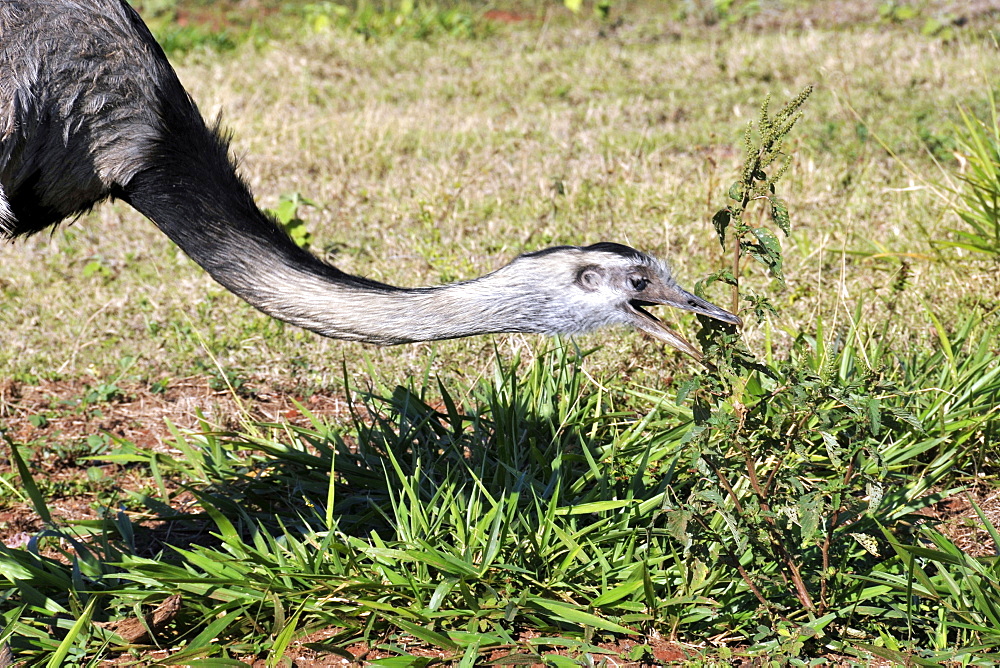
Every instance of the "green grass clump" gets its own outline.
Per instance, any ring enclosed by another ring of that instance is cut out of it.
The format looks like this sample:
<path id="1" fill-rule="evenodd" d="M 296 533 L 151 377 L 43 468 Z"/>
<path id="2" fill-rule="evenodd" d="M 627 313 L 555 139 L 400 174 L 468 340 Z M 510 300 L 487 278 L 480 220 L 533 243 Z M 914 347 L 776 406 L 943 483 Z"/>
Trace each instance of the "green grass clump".
<path id="1" fill-rule="evenodd" d="M 963 125 L 959 129 L 959 148 L 966 168 L 960 176 L 954 191 L 960 202 L 955 211 L 965 224 L 963 228 L 951 230 L 956 239 L 943 242 L 942 246 L 960 248 L 1000 259 L 1000 122 L 995 97 L 991 94 L 989 100 L 989 112 L 985 118 L 978 118 L 969 111 L 962 110 Z"/>
<path id="2" fill-rule="evenodd" d="M 757 563 L 758 537 L 746 535 L 741 553 L 732 552 L 751 489 L 735 482 L 736 498 L 709 493 L 703 482 L 716 474 L 698 463 L 710 457 L 692 442 L 699 420 L 670 393 L 622 391 L 587 377 L 581 354 L 559 345 L 527 366 L 499 361 L 494 375 L 470 388 L 468 403 L 460 404 L 442 384 L 399 388 L 354 396 L 356 418 L 346 424 L 248 424 L 244 433 L 176 432 L 169 453 L 144 451 L 125 441 L 97 459 L 140 470 L 159 482 L 159 490 L 130 495 L 131 514 L 109 509 L 103 519 L 51 527 L 26 550 L 0 549 L 0 587 L 8 591 L 4 619 L 16 656 L 43 663 L 63 648 L 70 660 L 88 661 L 129 650 L 107 622 L 146 612 L 173 594 L 182 596 L 181 612 L 157 633 L 173 664 L 205 658 L 266 658 L 273 666 L 292 641 L 323 629 L 325 641 L 310 645 L 312 651 L 342 656 L 357 642 L 405 658 L 414 642 L 466 663 L 497 650 L 545 659 L 554 651 L 581 657 L 603 655 L 601 644 L 660 632 L 685 639 L 721 635 L 775 658 L 797 659 L 832 650 L 864 654 L 868 645 L 934 658 L 963 644 L 991 647 L 1000 642 L 991 621 L 990 588 L 996 586 L 988 564 L 961 554 L 943 538 L 927 548 L 919 540 L 937 534 L 910 530 L 916 511 L 941 496 L 930 490 L 960 458 L 962 433 L 987 429 L 984 419 L 956 428 L 959 415 L 983 411 L 982 405 L 943 409 L 926 395 L 910 407 L 920 424 L 906 427 L 886 421 L 882 432 L 854 445 L 858 481 L 882 480 L 881 494 L 843 474 L 848 458 L 818 434 L 769 459 L 799 470 L 804 485 L 840 485 L 818 495 L 804 488 L 797 505 L 782 507 L 782 490 L 776 488 L 771 507 L 807 588 L 827 583 L 812 609 L 798 603 L 779 562 Z M 850 377 L 860 351 L 848 345 L 834 360 Z M 22 469 L 23 480 L 43 517 L 47 504 Z M 946 585 L 956 568 L 969 572 L 962 585 Z M 519 641 L 518 628 L 534 628 L 542 637 Z M 1000 383 L 995 371 L 986 378 L 994 398 Z M 823 503 L 824 494 L 840 495 L 842 507 Z M 181 497 L 198 500 L 185 511 L 176 509 Z M 902 586 L 917 568 L 920 586 Z"/>

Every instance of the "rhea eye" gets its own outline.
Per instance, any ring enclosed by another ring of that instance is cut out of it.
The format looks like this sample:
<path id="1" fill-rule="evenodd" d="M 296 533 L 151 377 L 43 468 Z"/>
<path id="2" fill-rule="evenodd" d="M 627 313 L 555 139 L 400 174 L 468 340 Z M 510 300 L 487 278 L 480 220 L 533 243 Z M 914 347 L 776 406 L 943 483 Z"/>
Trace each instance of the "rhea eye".
<path id="1" fill-rule="evenodd" d="M 644 290 L 648 286 L 649 282 L 647 279 L 640 277 L 634 277 L 630 279 L 632 287 L 635 291 L 640 292 Z"/>

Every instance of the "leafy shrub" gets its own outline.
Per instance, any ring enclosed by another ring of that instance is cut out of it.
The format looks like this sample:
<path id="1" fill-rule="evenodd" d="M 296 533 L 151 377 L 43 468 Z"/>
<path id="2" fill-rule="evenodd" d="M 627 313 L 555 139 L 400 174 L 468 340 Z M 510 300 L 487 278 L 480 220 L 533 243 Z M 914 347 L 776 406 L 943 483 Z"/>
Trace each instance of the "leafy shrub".
<path id="1" fill-rule="evenodd" d="M 763 362 L 747 349 L 734 329 L 705 319 L 701 338 L 706 354 L 706 370 L 681 386 L 677 400 L 694 399 L 694 424 L 686 435 L 677 467 L 692 473 L 675 479 L 666 523 L 683 547 L 683 558 L 689 569 L 707 571 L 722 565 L 738 576 L 730 615 L 755 608 L 766 622 L 750 634 L 758 649 L 787 654 L 811 643 L 848 642 L 848 620 L 859 633 L 893 633 L 901 628 L 885 620 L 860 621 L 855 613 L 859 605 L 873 606 L 880 601 L 858 575 L 878 567 L 899 574 L 900 562 L 879 566 L 890 543 L 911 543 L 915 512 L 936 499 L 930 488 L 945 472 L 940 467 L 912 476 L 922 466 L 917 456 L 931 449 L 913 400 L 893 382 L 894 372 L 887 349 L 872 357 L 854 343 L 862 338 L 856 324 L 834 347 L 823 345 L 823 332 L 800 336 L 786 361 Z M 734 312 L 762 321 L 775 311 L 765 296 L 741 291 L 742 260 L 748 256 L 767 268 L 774 280 L 783 281 L 781 246 L 775 232 L 746 223 L 748 206 L 763 203 L 775 226 L 788 235 L 790 223 L 787 207 L 775 194 L 775 186 L 790 162 L 780 149 L 808 95 L 808 89 L 771 117 L 766 100 L 761 109 L 757 142 L 749 125 L 745 136 L 746 158 L 740 179 L 729 190 L 730 203 L 712 219 L 721 243 L 732 259 L 731 266 L 710 276 L 699 288 L 720 280 L 732 287 Z"/>

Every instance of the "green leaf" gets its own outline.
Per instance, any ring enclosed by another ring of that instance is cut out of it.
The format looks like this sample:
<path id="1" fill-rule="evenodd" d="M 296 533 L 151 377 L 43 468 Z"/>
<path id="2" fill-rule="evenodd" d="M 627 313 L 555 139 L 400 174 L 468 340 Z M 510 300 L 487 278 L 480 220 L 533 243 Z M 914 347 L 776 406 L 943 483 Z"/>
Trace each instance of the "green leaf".
<path id="1" fill-rule="evenodd" d="M 636 503 L 636 501 L 630 500 L 609 500 L 605 501 L 598 501 L 562 507 L 555 509 L 555 516 L 568 516 L 604 512 L 611 510 L 616 510 Z"/>
<path id="2" fill-rule="evenodd" d="M 781 199 L 774 196 L 770 196 L 771 210 L 772 218 L 776 224 L 787 237 L 790 232 L 790 220 L 786 203 Z"/>
<path id="3" fill-rule="evenodd" d="M 39 490 L 32 477 L 30 471 L 17 446 L 2 430 L 0 434 L 10 449 L 11 457 L 14 462 L 20 478 L 36 512 L 45 524 L 51 524 L 52 519 L 44 497 Z"/>
<path id="4" fill-rule="evenodd" d="M 924 432 L 923 424 L 919 418 L 910 411 L 902 407 L 896 406 L 892 406 L 888 407 L 884 407 L 894 418 L 914 428 L 917 432 L 922 433 Z"/>
<path id="5" fill-rule="evenodd" d="M 769 229 L 761 227 L 751 229 L 754 235 L 760 243 L 770 255 L 774 256 L 776 264 L 780 267 L 781 261 L 781 245 L 777 238 Z"/>
<path id="6" fill-rule="evenodd" d="M 624 583 L 608 591 L 606 591 L 596 598 L 592 600 L 591 605 L 594 607 L 600 607 L 613 603 L 622 599 L 643 587 L 643 579 L 635 579 Z"/>
<path id="7" fill-rule="evenodd" d="M 973 497 L 966 493 L 966 497 L 972 507 L 990 535 L 994 543 L 994 547 L 1000 546 L 1000 533 L 995 525 L 986 515 L 977 503 Z"/>
<path id="8" fill-rule="evenodd" d="M 564 4 L 566 8 L 575 13 L 578 13 L 582 7 L 582 0 L 564 0 Z"/>
<path id="9" fill-rule="evenodd" d="M 800 533 L 803 546 L 809 545 L 817 532 L 820 522 L 821 511 L 823 506 L 821 497 L 819 493 L 811 493 L 800 498 L 796 506 L 798 512 L 800 527 Z"/>
<path id="10" fill-rule="evenodd" d="M 842 462 L 840 457 L 843 453 L 843 449 L 839 444 L 836 438 L 826 431 L 820 431 L 820 435 L 823 441 L 829 459 L 832 466 L 836 469 L 842 469 Z"/>
<path id="11" fill-rule="evenodd" d="M 90 626 L 90 622 L 97 600 L 97 596 L 91 598 L 83 612 L 63 639 L 54 653 L 52 654 L 47 663 L 47 668 L 59 668 L 64 665 L 64 661 L 73 645 L 86 628 Z"/>
<path id="12" fill-rule="evenodd" d="M 637 632 L 582 610 L 575 606 L 538 597 L 528 597 L 527 602 L 535 607 L 544 609 L 559 619 L 582 626 L 618 633 L 630 634 L 634 635 Z"/>
<path id="13" fill-rule="evenodd" d="M 759 262 L 768 268 L 771 272 L 780 282 L 784 282 L 782 270 L 783 266 L 780 243 L 775 235 L 766 228 L 751 228 L 752 233 L 759 243 L 755 244 L 747 244 L 746 251 Z"/>
<path id="14" fill-rule="evenodd" d="M 675 403 L 678 406 L 682 405 L 690 392 L 700 387 L 701 381 L 700 377 L 697 376 L 686 381 L 680 385 Z"/>
<path id="15" fill-rule="evenodd" d="M 719 237 L 720 241 L 724 247 L 726 236 L 726 232 L 732 220 L 732 211 L 727 207 L 716 212 L 712 219 L 713 225 Z"/>
<path id="16" fill-rule="evenodd" d="M 956 358 L 952 347 L 950 338 L 946 330 L 937 316 L 925 300 L 921 298 L 921 302 L 927 315 L 932 323 L 938 336 L 938 340 L 944 353 L 948 360 L 949 364 L 947 365 L 953 382 L 957 382 L 956 373 L 957 366 L 955 362 Z"/>
<path id="17" fill-rule="evenodd" d="M 881 404 L 880 400 L 876 397 L 872 397 L 867 400 L 866 404 L 870 423 L 870 427 L 872 434 L 876 436 L 879 435 L 881 428 L 881 412 L 880 408 Z"/>
<path id="18" fill-rule="evenodd" d="M 424 642 L 434 646 L 454 651 L 459 649 L 459 645 L 446 636 L 419 624 L 400 618 L 392 618 L 388 618 L 398 627 L 413 636 Z"/>
<path id="19" fill-rule="evenodd" d="M 731 186 L 728 191 L 727 196 L 731 199 L 738 202 L 742 200 L 744 191 L 744 184 L 740 181 L 735 181 Z"/>
<path id="20" fill-rule="evenodd" d="M 312 235 L 306 227 L 305 221 L 301 219 L 298 213 L 300 207 L 306 205 L 316 207 L 315 202 L 296 192 L 281 195 L 277 206 L 273 209 L 269 210 L 289 237 L 300 247 L 308 249 L 312 239 Z"/>
<path id="21" fill-rule="evenodd" d="M 199 500 L 206 513 L 213 519 L 219 529 L 222 536 L 225 541 L 236 544 L 241 542 L 239 535 L 235 527 L 229 519 L 225 516 L 220 508 L 213 504 L 212 498 L 195 493 L 194 494 Z"/>
<path id="22" fill-rule="evenodd" d="M 489 665 L 536 665 L 542 663 L 542 657 L 537 654 L 511 653 L 491 661 Z"/>
<path id="23" fill-rule="evenodd" d="M 408 655 L 406 656 L 388 657 L 374 660 L 366 665 L 379 668 L 421 668 L 430 664 L 431 658 Z"/>
<path id="24" fill-rule="evenodd" d="M 288 621 L 276 637 L 267 659 L 267 664 L 268 668 L 276 668 L 283 657 L 286 649 L 295 635 L 301 611 L 299 611 Z"/>
<path id="25" fill-rule="evenodd" d="M 437 611 L 445 598 L 459 581 L 459 579 L 453 577 L 442 580 L 435 589 L 428 605 L 428 609 L 432 611 Z"/>
<path id="26" fill-rule="evenodd" d="M 237 622 L 241 616 L 246 615 L 246 610 L 242 608 L 238 608 L 230 611 L 224 615 L 217 618 L 205 627 L 198 636 L 191 640 L 188 646 L 187 650 L 181 650 L 184 655 L 189 649 L 193 652 L 198 649 L 207 647 L 214 643 L 216 637 L 232 624 Z M 178 659 L 177 654 L 171 658 Z"/>
<path id="27" fill-rule="evenodd" d="M 281 225 L 290 238 L 300 247 L 308 249 L 311 243 L 312 237 L 311 233 L 306 227 L 305 221 L 297 217 Z"/>

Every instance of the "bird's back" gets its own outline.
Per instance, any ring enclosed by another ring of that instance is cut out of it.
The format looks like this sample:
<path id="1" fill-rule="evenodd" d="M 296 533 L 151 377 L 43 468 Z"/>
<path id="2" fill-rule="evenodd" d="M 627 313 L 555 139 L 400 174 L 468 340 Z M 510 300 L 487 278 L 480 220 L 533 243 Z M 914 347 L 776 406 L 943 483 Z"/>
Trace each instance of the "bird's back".
<path id="1" fill-rule="evenodd" d="M 148 145 L 156 140 L 163 114 L 159 105 L 164 96 L 182 100 L 197 115 L 161 51 L 140 18 L 124 0 L 3 0 L 0 4 L 0 237 L 30 234 L 86 210 L 117 190 L 141 169 Z"/>

